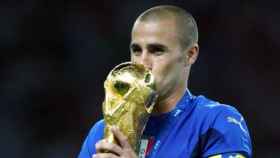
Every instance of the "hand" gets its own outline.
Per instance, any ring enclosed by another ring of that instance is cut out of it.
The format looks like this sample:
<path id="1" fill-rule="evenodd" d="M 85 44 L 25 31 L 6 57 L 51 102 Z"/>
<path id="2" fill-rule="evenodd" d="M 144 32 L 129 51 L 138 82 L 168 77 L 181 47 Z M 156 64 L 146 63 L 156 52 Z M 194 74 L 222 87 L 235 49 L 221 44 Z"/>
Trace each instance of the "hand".
<path id="1" fill-rule="evenodd" d="M 111 130 L 120 145 L 110 143 L 104 139 L 97 142 L 95 146 L 96 148 L 96 153 L 98 154 L 93 155 L 92 158 L 137 158 L 137 156 L 134 151 L 130 144 L 129 145 L 128 138 L 116 127 L 112 127 Z M 101 151 L 109 151 L 108 153 L 104 153 Z"/>

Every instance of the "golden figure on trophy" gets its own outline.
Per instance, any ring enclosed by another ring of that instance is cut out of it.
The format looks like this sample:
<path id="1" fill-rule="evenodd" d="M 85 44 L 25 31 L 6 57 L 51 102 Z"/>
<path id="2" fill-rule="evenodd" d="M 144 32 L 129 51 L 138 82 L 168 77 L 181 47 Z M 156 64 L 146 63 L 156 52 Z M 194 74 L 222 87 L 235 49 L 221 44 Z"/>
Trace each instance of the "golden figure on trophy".
<path id="1" fill-rule="evenodd" d="M 150 70 L 146 69 L 143 65 L 138 65 L 130 62 L 126 62 L 116 66 L 109 74 L 104 84 L 105 92 L 105 99 L 103 103 L 103 112 L 105 123 L 105 132 L 104 136 L 108 141 L 113 143 L 117 143 L 115 139 L 113 134 L 110 129 L 113 126 L 117 126 L 128 138 L 129 143 L 130 143 L 136 152 L 138 152 L 139 144 L 140 139 L 146 124 L 155 104 L 157 96 L 155 89 L 155 81 L 153 76 Z"/>

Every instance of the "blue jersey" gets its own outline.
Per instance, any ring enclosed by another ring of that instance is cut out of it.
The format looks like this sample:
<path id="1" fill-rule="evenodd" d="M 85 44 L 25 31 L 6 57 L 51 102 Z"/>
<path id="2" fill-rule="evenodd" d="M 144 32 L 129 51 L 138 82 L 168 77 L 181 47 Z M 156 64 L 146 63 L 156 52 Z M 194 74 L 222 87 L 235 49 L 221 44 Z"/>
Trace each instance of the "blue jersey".
<path id="1" fill-rule="evenodd" d="M 141 142 L 139 157 L 154 158 L 192 158 L 196 157 L 203 158 L 214 156 L 214 158 L 233 157 L 243 157 L 233 154 L 240 154 L 246 157 L 252 157 L 252 149 L 250 137 L 246 124 L 243 117 L 236 109 L 231 106 L 218 103 L 202 96 L 194 96 L 187 90 L 185 94 L 172 111 L 158 116 L 151 116 L 145 128 Z M 104 123 L 102 119 L 94 125 L 90 131 L 82 147 L 79 158 L 90 158 L 95 152 L 95 143 L 103 138 Z"/>

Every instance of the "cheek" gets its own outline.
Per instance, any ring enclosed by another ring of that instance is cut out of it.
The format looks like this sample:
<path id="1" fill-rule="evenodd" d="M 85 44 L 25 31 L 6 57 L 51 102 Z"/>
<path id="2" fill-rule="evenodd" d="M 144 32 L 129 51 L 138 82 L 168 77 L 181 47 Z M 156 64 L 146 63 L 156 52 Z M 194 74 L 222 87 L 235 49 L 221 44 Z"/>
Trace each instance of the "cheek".
<path id="1" fill-rule="evenodd" d="M 136 63 L 138 63 L 137 57 L 135 56 L 134 56 L 131 52 L 130 57 L 131 62 Z"/>
<path id="2" fill-rule="evenodd" d="M 179 61 L 178 60 L 178 59 L 173 56 L 166 56 L 166 57 L 156 61 L 156 62 L 153 63 L 157 65 L 154 65 L 159 69 L 157 70 L 164 74 L 168 74 L 170 70 L 171 72 L 172 68 L 173 70 L 176 64 L 177 65 Z"/>
<path id="3" fill-rule="evenodd" d="M 174 64 L 170 64 L 173 62 L 168 62 L 158 61 L 154 63 L 153 68 L 153 73 L 155 77 L 156 81 L 161 82 L 166 79 L 169 78 L 170 74 L 171 76 L 173 72 L 172 71 L 173 68 L 172 68 Z"/>
<path id="4" fill-rule="evenodd" d="M 176 82 L 176 81 L 178 78 L 178 74 L 176 69 L 173 64 L 170 64 L 166 65 L 162 65 L 156 68 L 154 72 L 155 80 L 156 84 L 156 88 L 160 93 L 160 95 L 164 95 L 169 91 L 170 91 Z"/>
<path id="5" fill-rule="evenodd" d="M 179 60 L 179 58 L 169 58 L 169 60 L 164 60 L 155 62 L 154 69 L 154 74 L 157 81 L 163 81 L 167 82 L 171 80 L 178 79 L 179 79 L 178 76 L 179 78 L 182 72 L 183 74 L 184 65 L 183 60 Z"/>

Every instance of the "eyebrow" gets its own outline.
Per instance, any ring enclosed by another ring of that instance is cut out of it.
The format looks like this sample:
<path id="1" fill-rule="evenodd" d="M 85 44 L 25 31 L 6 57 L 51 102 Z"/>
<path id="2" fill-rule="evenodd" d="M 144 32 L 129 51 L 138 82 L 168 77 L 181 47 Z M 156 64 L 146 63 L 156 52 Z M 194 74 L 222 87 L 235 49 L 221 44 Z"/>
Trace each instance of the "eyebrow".
<path id="1" fill-rule="evenodd" d="M 131 43 L 130 45 L 130 49 L 134 48 L 138 48 L 136 47 L 141 48 L 139 44 L 135 43 Z"/>
<path id="2" fill-rule="evenodd" d="M 148 46 L 148 49 L 157 49 L 164 50 L 168 50 L 168 47 L 162 44 L 158 43 L 150 43 L 152 44 L 148 44 L 147 48 Z"/>
<path id="3" fill-rule="evenodd" d="M 164 50 L 168 50 L 168 47 L 162 44 L 158 43 L 152 43 L 148 44 L 147 48 L 149 49 L 153 48 L 154 49 L 155 48 Z M 141 47 L 139 44 L 135 43 L 131 43 L 130 46 L 130 48 L 138 48 L 136 47 L 141 48 Z"/>

